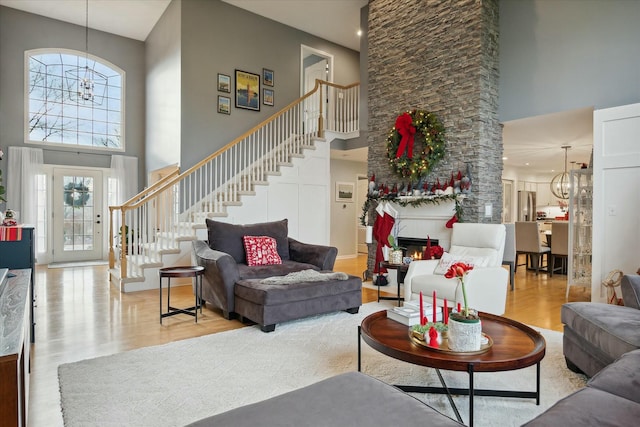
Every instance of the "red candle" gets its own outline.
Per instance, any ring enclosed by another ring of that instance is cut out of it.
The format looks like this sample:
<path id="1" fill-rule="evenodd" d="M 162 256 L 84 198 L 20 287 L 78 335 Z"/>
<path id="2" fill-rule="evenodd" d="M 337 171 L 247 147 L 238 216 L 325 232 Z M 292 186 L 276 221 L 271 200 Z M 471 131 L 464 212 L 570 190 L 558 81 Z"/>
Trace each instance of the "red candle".
<path id="1" fill-rule="evenodd" d="M 445 324 L 448 324 L 448 307 L 447 300 L 445 297 L 444 301 L 443 314 L 443 320 Z"/>
<path id="2" fill-rule="evenodd" d="M 420 323 L 423 327 L 425 325 L 424 318 L 423 298 L 423 295 L 422 290 L 419 295 L 419 299 L 420 317 Z"/>
<path id="3" fill-rule="evenodd" d="M 457 306 L 457 312 L 460 313 L 461 313 L 461 303 L 458 303 Z"/>
<path id="4" fill-rule="evenodd" d="M 435 322 L 436 322 L 436 292 L 434 289 L 433 294 L 433 298 L 432 317 L 432 321 Z"/>

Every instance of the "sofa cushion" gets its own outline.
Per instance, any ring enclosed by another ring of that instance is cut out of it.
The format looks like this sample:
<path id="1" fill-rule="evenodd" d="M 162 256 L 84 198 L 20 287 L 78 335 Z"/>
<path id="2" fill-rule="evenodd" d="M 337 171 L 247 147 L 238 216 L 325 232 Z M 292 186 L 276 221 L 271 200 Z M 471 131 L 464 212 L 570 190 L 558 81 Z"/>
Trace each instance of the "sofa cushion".
<path id="1" fill-rule="evenodd" d="M 320 270 L 317 266 L 310 264 L 287 260 L 283 260 L 282 264 L 276 265 L 249 266 L 243 262 L 237 264 L 238 270 L 238 280 L 249 279 L 262 279 L 274 276 L 283 276 L 293 272 L 309 269 Z"/>
<path id="2" fill-rule="evenodd" d="M 243 280 L 236 282 L 235 289 L 235 296 L 259 305 L 267 306 L 281 304 L 298 301 L 303 301 L 355 291 L 361 290 L 362 284 L 361 279 L 355 276 L 350 276 L 347 280 L 320 281 L 310 282 L 302 282 L 295 284 L 262 284 L 260 279 Z"/>
<path id="3" fill-rule="evenodd" d="M 613 359 L 616 359 L 624 353 L 640 348 L 640 335 L 638 331 L 640 327 L 640 314 L 637 309 L 601 303 L 583 302 L 564 303 L 561 309 L 561 319 L 566 328 L 572 329 L 575 333 Z"/>
<path id="4" fill-rule="evenodd" d="M 243 241 L 243 236 L 269 236 L 276 239 L 278 254 L 283 261 L 289 259 L 288 226 L 288 220 L 284 219 L 279 221 L 240 225 L 236 224 L 232 224 L 206 219 L 208 231 L 208 241 L 211 249 L 227 253 L 232 256 L 237 263 L 245 263 L 246 257 Z"/>
<path id="5" fill-rule="evenodd" d="M 356 425 L 376 427 L 385 427 L 395 425 L 428 425 L 432 427 L 457 426 L 461 425 L 415 398 L 394 387 L 359 372 L 348 372 L 260 402 L 241 407 L 191 423 L 188 427 L 210 427 L 299 426 L 347 426 Z"/>
<path id="6" fill-rule="evenodd" d="M 277 245 L 276 241 L 273 237 L 265 236 L 243 236 L 243 241 L 246 254 L 246 262 L 248 266 L 267 265 L 278 265 L 283 263 L 277 251 Z"/>
<path id="7" fill-rule="evenodd" d="M 595 375 L 586 385 L 630 400 L 640 404 L 640 350 L 635 350 L 621 356 L 616 362 L 606 367 Z"/>
<path id="8" fill-rule="evenodd" d="M 412 293 L 419 294 L 421 291 L 430 296 L 434 290 L 438 298 L 450 301 L 457 301 L 456 295 L 459 292 L 461 296 L 461 290 L 459 291 L 459 280 L 455 278 L 450 279 L 446 278 L 443 275 L 435 274 L 433 275 L 418 275 L 413 277 L 411 281 L 411 287 Z"/>
<path id="9" fill-rule="evenodd" d="M 631 401 L 595 388 L 586 387 L 560 400 L 546 411 L 523 426 L 531 427 L 536 426 L 544 427 L 555 426 L 587 426 L 610 427 L 629 426 L 636 425 L 640 417 L 640 405 Z"/>

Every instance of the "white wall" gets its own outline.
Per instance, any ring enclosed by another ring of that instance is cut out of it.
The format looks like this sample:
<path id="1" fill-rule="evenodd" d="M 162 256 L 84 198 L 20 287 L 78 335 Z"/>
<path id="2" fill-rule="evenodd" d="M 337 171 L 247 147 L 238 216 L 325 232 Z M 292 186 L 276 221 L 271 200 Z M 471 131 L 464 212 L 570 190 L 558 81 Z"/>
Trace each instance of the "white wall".
<path id="1" fill-rule="evenodd" d="M 367 175 L 367 163 L 342 160 L 336 159 L 331 159 L 331 197 L 330 201 L 331 233 L 330 244 L 338 248 L 338 257 L 353 257 L 357 255 L 357 229 L 358 219 L 362 213 L 362 206 L 358 206 L 354 198 L 354 202 L 337 202 L 335 192 L 336 182 L 348 182 L 354 184 L 354 189 L 357 189 L 358 175 Z"/>
<path id="2" fill-rule="evenodd" d="M 600 284 L 610 271 L 616 269 L 622 270 L 626 274 L 634 274 L 640 265 L 640 214 L 640 192 L 637 187 L 640 180 L 640 146 L 637 141 L 640 134 L 640 103 L 594 111 L 594 151 L 593 230 L 592 301 L 605 301 L 606 294 Z"/>

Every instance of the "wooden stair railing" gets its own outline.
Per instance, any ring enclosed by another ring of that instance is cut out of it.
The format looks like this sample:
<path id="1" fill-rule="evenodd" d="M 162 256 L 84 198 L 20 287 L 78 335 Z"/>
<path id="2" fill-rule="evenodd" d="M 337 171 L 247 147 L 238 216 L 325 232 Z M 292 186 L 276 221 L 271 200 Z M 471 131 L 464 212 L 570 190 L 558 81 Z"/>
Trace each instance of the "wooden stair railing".
<path id="1" fill-rule="evenodd" d="M 281 166 L 289 165 L 292 157 L 301 157 L 304 149 L 313 149 L 313 138 L 322 138 L 326 130 L 343 133 L 356 132 L 358 128 L 359 83 L 343 86 L 317 79 L 314 89 L 185 171 L 167 176 L 119 206 L 109 206 L 109 267 L 114 269 L 119 259 L 120 279 L 141 275 L 144 268 L 162 266 L 157 254 L 176 252 L 179 248 L 178 241 L 195 239 L 195 228 L 205 228 L 205 218 L 225 215 L 226 207 L 241 204 L 240 196 L 253 194 L 255 185 L 265 185 L 269 175 L 278 174 Z M 114 231 L 119 230 L 117 240 Z M 117 248 L 120 254 L 116 259 Z"/>

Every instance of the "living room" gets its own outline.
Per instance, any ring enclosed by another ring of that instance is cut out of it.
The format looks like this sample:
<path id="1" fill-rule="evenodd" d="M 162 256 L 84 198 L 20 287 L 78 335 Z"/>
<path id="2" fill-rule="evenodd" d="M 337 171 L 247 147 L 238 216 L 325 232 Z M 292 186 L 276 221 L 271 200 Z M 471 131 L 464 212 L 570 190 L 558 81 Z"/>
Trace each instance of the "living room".
<path id="1" fill-rule="evenodd" d="M 288 75 L 284 68 L 277 68 L 277 103 L 273 110 L 263 108 L 263 113 L 234 112 L 229 119 L 220 115 L 209 105 L 215 94 L 214 88 L 203 94 L 199 82 L 208 81 L 206 75 L 221 70 L 230 73 L 240 60 L 236 58 L 224 64 L 203 62 L 203 51 L 219 49 L 218 57 L 232 49 L 226 38 L 233 30 L 196 34 L 189 31 L 213 25 L 199 21 L 198 17 L 208 18 L 202 9 L 183 1 L 182 30 L 176 29 L 179 37 L 167 37 L 172 31 L 160 31 L 146 43 L 126 40 L 107 34 L 91 34 L 98 40 L 103 38 L 112 42 L 109 46 L 95 46 L 97 56 L 109 57 L 120 55 L 111 51 L 119 44 L 127 44 L 126 50 L 136 59 L 128 72 L 128 89 L 134 92 L 127 104 L 127 131 L 128 141 L 126 153 L 139 159 L 139 182 L 143 183 L 147 172 L 174 163 L 187 167 L 256 123 L 265 115 L 299 96 L 298 77 L 298 65 L 292 66 L 295 71 Z M 637 102 L 638 94 L 629 89 L 637 87 L 632 77 L 619 76 L 603 81 L 591 77 L 607 73 L 601 67 L 612 62 L 598 59 L 607 56 L 595 48 L 602 43 L 589 42 L 591 55 L 588 68 L 581 63 L 574 67 L 567 67 L 560 76 L 552 75 L 558 71 L 543 69 L 544 73 L 533 75 L 533 67 L 523 70 L 522 81 L 516 79 L 510 70 L 523 68 L 523 57 L 531 59 L 534 52 L 540 55 L 537 44 L 525 50 L 518 42 L 525 42 L 528 36 L 520 30 L 528 27 L 514 23 L 501 27 L 501 90 L 512 95 L 500 97 L 500 121 L 591 105 L 599 109 Z M 67 27 L 68 25 L 33 16 L 21 17 L 33 23 L 28 25 L 13 12 L 3 6 L 0 15 L 2 22 L 0 43 L 5 67 L 5 53 L 19 51 L 18 59 L 9 68 L 13 71 L 0 77 L 3 97 L 0 101 L 2 113 L 1 141 L 3 145 L 23 145 L 22 110 L 10 106 L 22 103 L 23 55 L 26 48 L 16 39 L 23 39 L 24 32 L 36 27 L 43 38 L 47 38 L 46 26 Z M 537 7 L 538 19 L 551 16 L 564 16 L 568 23 L 588 22 L 592 37 L 598 38 L 614 28 L 631 35 L 624 38 L 633 40 L 637 30 L 624 19 L 615 25 L 605 22 L 600 25 L 592 25 L 596 15 L 609 17 L 613 20 L 636 15 L 638 9 L 626 2 L 618 2 L 614 8 L 610 2 L 592 2 L 589 16 L 581 16 L 582 20 L 576 19 L 569 2 L 561 2 L 556 11 L 543 2 L 527 2 L 523 7 L 515 4 L 524 2 L 501 2 L 501 16 L 504 20 L 512 12 L 518 20 L 537 15 L 531 11 Z M 156 62 L 151 58 L 145 66 L 145 58 L 163 50 L 176 51 L 176 46 L 169 47 L 166 38 L 180 45 L 181 55 L 190 65 L 182 69 L 183 76 L 190 76 L 182 83 L 155 82 L 163 89 L 145 95 L 144 90 L 149 71 L 148 63 L 161 64 L 162 60 Z M 617 267 L 629 270 L 638 239 L 627 239 L 609 231 L 602 233 L 599 241 L 594 237 L 594 258 L 603 260 L 599 267 L 601 274 Z M 106 158 L 82 152 L 73 155 L 45 149 L 45 163 L 75 166 L 109 168 Z M 634 211 L 635 195 L 615 193 L 612 197 L 619 213 L 615 222 L 634 224 L 635 220 L 625 216 Z M 336 82 L 349 83 L 360 79 L 359 56 L 356 52 L 345 52 L 345 61 L 356 65 L 353 69 L 341 71 L 336 62 Z M 193 102 L 180 104 L 181 111 L 168 118 L 160 116 L 167 111 L 151 111 L 180 95 L 170 91 L 174 87 L 180 87 Z M 620 69 L 638 70 L 637 55 L 621 55 L 615 66 Z M 82 51 L 84 46 L 83 29 L 78 25 L 66 47 Z M 609 258 L 608 251 L 614 251 L 607 242 L 616 242 L 615 252 L 623 253 L 625 261 L 621 263 Z M 168 130 L 161 124 L 163 120 L 181 124 Z M 407 106 L 393 106 L 387 114 L 394 115 Z M 289 58 L 275 58 L 277 65 L 292 62 Z M 296 60 L 301 40 L 294 40 Z M 393 123 L 386 121 L 378 125 L 387 130 Z M 577 74 L 584 75 L 584 81 L 572 82 Z M 607 252 L 607 256 L 596 258 L 596 250 Z M 29 49 L 42 47 L 43 43 L 30 43 Z M 543 64 L 556 64 L 559 62 L 543 58 Z M 633 47 L 625 46 L 621 50 L 634 53 Z M 245 16 L 243 11 L 233 10 L 234 15 Z M 227 19 L 217 15 L 210 18 L 222 21 Z M 564 77 L 558 85 L 550 85 L 549 81 L 557 81 Z M 260 58 L 257 63 L 268 65 L 267 60 Z M 605 53 L 614 48 L 605 43 Z M 181 141 L 179 150 L 174 147 L 175 141 Z M 179 2 L 173 2 L 169 7 L 178 7 Z M 612 203 L 602 203 L 602 210 Z M 523 103 L 522 99 L 530 99 L 532 103 Z M 174 12 L 170 19 L 176 19 L 178 14 Z M 599 288 L 596 297 L 603 298 Z M 203 118 L 201 111 L 210 110 Z M 18 32 L 18 25 L 27 28 Z M 565 92 L 558 90 L 558 86 L 566 88 Z M 582 38 L 586 33 L 576 31 Z M 216 40 L 224 40 L 219 47 Z M 226 9 L 230 7 L 212 3 Z M 72 282 L 82 278 L 69 278 Z M 113 63 L 122 62 L 110 58 Z M 288 79 L 295 83 L 287 84 Z M 164 25 L 171 27 L 165 20 Z"/>

